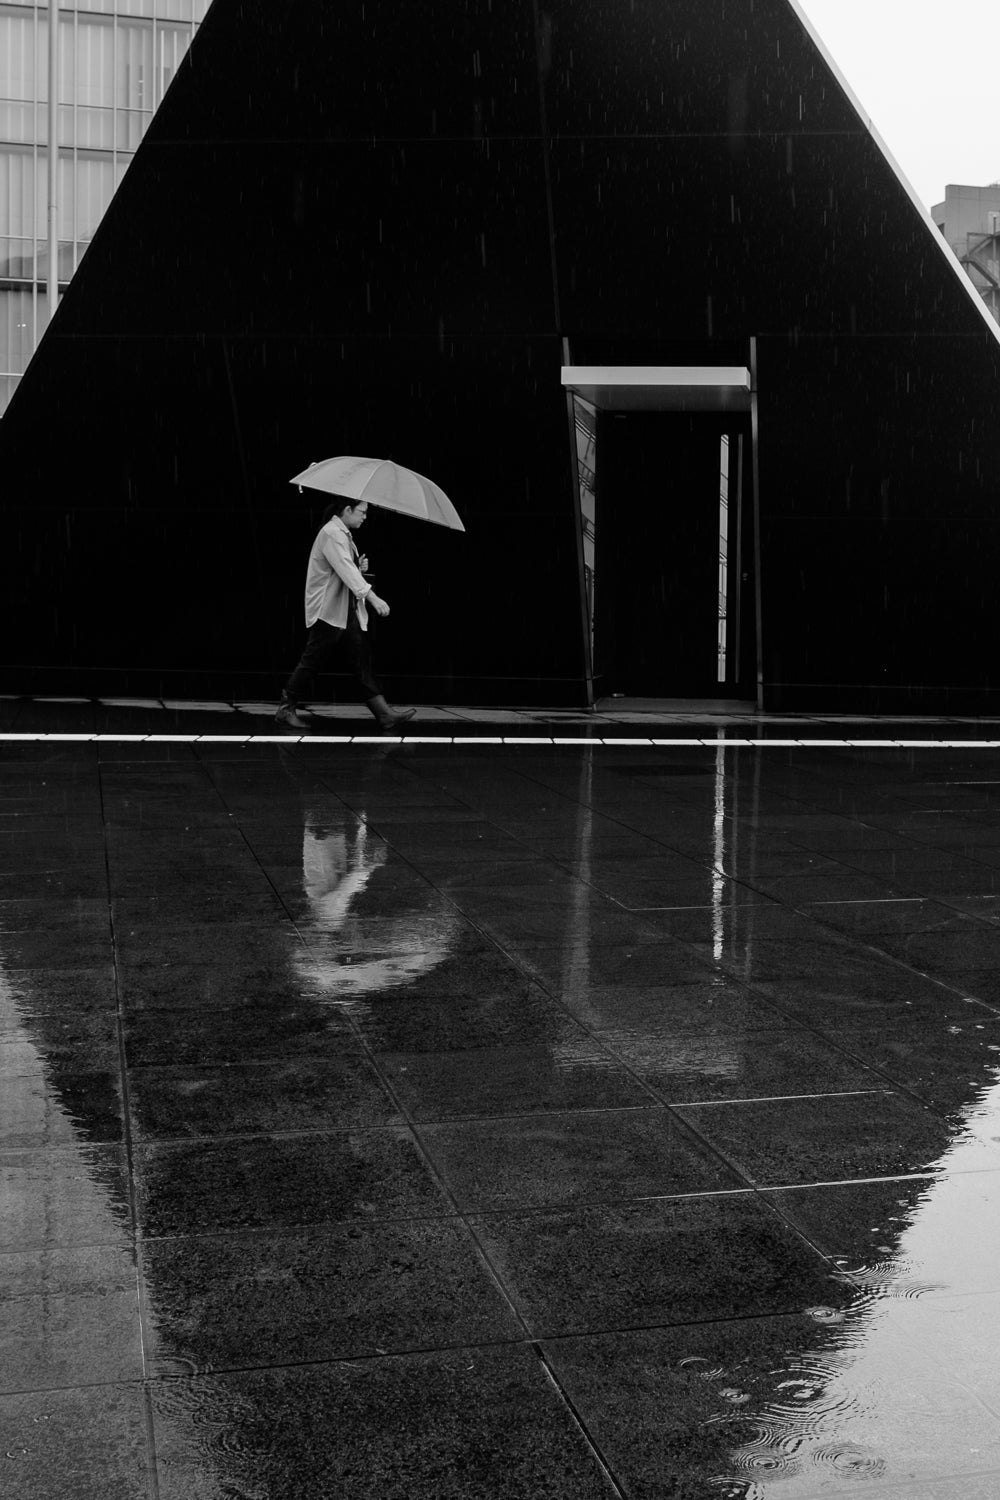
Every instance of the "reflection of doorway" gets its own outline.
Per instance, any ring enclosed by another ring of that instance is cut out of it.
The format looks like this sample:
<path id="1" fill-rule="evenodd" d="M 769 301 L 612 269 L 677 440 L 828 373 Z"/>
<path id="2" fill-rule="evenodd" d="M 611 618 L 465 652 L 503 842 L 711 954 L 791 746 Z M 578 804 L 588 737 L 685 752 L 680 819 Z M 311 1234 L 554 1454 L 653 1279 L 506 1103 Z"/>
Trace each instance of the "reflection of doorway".
<path id="1" fill-rule="evenodd" d="M 594 673 L 597 696 L 619 693 L 632 697 L 752 698 L 755 678 L 750 487 L 750 421 L 748 412 L 601 411 L 597 415 L 596 474 Z"/>

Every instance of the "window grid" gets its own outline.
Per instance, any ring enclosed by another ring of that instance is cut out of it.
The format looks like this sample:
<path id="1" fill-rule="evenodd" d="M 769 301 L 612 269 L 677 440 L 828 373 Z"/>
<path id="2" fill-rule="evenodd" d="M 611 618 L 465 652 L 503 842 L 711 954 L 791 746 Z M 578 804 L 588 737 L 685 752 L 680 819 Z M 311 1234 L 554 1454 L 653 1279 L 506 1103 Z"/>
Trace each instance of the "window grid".
<path id="1" fill-rule="evenodd" d="M 63 288 L 72 276 L 212 0 L 62 0 L 60 7 L 58 281 Z M 0 0 L 0 414 L 5 408 L 47 324 L 48 228 L 48 0 Z"/>

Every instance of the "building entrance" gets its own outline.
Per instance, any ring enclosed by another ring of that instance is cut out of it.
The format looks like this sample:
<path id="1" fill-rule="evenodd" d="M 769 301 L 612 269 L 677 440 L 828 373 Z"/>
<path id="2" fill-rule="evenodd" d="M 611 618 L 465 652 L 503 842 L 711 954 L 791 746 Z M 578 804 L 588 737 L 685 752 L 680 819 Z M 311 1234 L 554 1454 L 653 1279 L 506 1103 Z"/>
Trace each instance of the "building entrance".
<path id="1" fill-rule="evenodd" d="M 670 369 L 564 370 L 564 383 L 571 387 L 575 410 L 585 579 L 595 700 L 617 692 L 627 697 L 752 699 L 757 695 L 750 377 L 746 370 Z"/>
<path id="2" fill-rule="evenodd" d="M 597 413 L 594 551 L 594 684 L 596 696 L 751 698 L 754 694 L 752 548 L 748 534 L 749 418 L 735 414 L 654 412 L 610 413 Z"/>

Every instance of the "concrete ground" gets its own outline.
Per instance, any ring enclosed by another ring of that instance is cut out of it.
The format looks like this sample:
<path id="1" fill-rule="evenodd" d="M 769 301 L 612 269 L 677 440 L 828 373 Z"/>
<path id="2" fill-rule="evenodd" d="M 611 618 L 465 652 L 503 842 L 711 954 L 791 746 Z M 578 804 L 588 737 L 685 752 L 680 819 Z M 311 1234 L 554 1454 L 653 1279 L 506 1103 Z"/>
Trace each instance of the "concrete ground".
<path id="1" fill-rule="evenodd" d="M 268 706 L 0 699 L 0 1492 L 5 1500 L 540 1500 L 606 1496 L 804 1500 L 861 1493 L 900 1500 L 997 1500 L 1000 1478 L 1000 722 L 758 716 L 745 705 L 607 704 L 597 714 L 423 709 L 406 739 L 379 738 L 347 709 L 307 737 L 275 735 Z"/>

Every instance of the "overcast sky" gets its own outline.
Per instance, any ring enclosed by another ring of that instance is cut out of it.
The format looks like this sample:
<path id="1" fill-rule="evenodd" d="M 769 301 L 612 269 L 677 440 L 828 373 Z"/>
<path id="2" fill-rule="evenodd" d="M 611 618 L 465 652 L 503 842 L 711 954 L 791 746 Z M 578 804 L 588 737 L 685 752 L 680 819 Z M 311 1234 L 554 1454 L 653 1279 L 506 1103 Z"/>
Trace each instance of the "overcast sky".
<path id="1" fill-rule="evenodd" d="M 1000 179 L 1000 0 L 798 0 L 907 179 L 927 207 L 943 200 L 946 182 L 985 185 Z"/>

